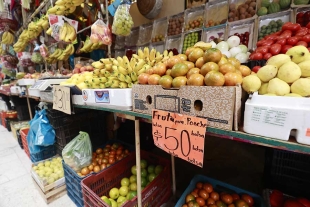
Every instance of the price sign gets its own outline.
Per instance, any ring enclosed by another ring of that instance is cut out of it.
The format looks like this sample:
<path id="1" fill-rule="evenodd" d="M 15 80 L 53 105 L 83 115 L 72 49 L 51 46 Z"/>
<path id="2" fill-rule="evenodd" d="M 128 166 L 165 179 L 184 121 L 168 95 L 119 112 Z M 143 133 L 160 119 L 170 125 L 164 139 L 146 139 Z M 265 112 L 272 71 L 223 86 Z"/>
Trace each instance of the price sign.
<path id="1" fill-rule="evenodd" d="M 54 86 L 53 93 L 53 109 L 61 111 L 68 114 L 71 114 L 71 98 L 70 89 L 69 87 L 59 86 Z"/>
<path id="2" fill-rule="evenodd" d="M 185 160 L 200 167 L 203 167 L 204 149 L 205 134 L 207 125 L 207 120 L 201 118 L 169 112 L 158 110 L 152 110 L 152 130 L 154 142 L 156 146 L 169 153 L 175 156 Z"/>

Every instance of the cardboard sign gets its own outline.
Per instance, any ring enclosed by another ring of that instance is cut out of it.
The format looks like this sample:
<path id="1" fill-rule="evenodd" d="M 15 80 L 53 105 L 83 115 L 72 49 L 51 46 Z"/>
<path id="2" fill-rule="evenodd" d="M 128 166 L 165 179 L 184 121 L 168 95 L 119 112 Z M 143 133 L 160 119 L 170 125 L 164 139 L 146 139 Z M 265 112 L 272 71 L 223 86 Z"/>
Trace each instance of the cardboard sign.
<path id="1" fill-rule="evenodd" d="M 200 167 L 203 167 L 204 150 L 204 146 L 205 136 L 207 124 L 207 120 L 201 118 L 164 111 L 158 110 L 152 110 L 152 129 L 153 137 L 155 145 L 168 153 L 185 160 Z"/>
<path id="2" fill-rule="evenodd" d="M 69 87 L 59 86 L 54 86 L 53 97 L 53 109 L 60 111 L 61 111 L 67 114 L 71 114 L 71 98 L 70 89 Z"/>

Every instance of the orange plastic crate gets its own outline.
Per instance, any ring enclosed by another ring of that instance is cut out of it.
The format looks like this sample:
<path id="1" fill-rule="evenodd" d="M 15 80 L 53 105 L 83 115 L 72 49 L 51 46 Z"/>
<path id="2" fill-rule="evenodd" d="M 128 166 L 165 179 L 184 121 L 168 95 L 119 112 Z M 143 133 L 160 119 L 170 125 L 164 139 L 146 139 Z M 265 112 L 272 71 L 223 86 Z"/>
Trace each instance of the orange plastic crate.
<path id="1" fill-rule="evenodd" d="M 27 137 L 29 130 L 29 128 L 25 128 L 27 129 L 21 129 L 20 132 L 22 142 L 24 150 L 28 157 L 30 158 L 30 152 L 28 146 Z"/>

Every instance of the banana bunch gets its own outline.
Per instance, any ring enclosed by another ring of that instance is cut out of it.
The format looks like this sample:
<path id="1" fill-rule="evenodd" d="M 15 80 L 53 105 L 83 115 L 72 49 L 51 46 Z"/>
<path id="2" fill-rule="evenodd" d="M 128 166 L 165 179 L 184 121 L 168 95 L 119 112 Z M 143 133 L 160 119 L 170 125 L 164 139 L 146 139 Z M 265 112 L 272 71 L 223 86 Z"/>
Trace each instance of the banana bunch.
<path id="1" fill-rule="evenodd" d="M 94 50 L 99 49 L 102 45 L 103 47 L 103 43 L 102 42 L 96 43 L 92 43 L 89 37 L 87 37 L 85 42 L 84 42 L 83 46 L 80 50 L 80 52 L 87 53 L 89 53 Z"/>
<path id="2" fill-rule="evenodd" d="M 59 39 L 60 41 L 69 42 L 73 43 L 76 39 L 76 37 L 77 37 L 75 28 L 68 23 L 66 21 L 60 29 L 59 32 Z"/>
<path id="3" fill-rule="evenodd" d="M 57 49 L 45 60 L 49 63 L 57 63 L 55 62 L 60 61 L 67 60 L 71 54 L 72 55 L 74 52 L 74 48 L 73 44 L 68 44 L 65 49 Z"/>
<path id="4" fill-rule="evenodd" d="M 2 42 L 0 43 L 8 45 L 13 44 L 14 40 L 14 38 L 13 34 L 7 31 L 5 31 L 2 36 Z"/>
<path id="5" fill-rule="evenodd" d="M 68 15 L 72 13 L 76 10 L 76 7 L 81 5 L 84 1 L 85 0 L 58 0 L 55 2 L 55 6 L 54 6 L 49 9 L 48 8 L 47 14 L 64 15 Z"/>
<path id="6" fill-rule="evenodd" d="M 5 55 L 6 54 L 5 50 L 2 49 L 2 44 L 0 47 L 0 55 Z"/>

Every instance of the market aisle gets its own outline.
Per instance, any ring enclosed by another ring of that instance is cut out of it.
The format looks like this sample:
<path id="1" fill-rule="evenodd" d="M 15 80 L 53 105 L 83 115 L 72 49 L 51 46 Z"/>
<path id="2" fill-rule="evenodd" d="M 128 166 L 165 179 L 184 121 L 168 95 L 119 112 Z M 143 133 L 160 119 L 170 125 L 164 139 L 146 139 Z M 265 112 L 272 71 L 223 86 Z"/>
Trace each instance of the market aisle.
<path id="1" fill-rule="evenodd" d="M 23 150 L 19 146 L 16 139 L 13 137 L 12 133 L 7 131 L 7 129 L 0 125 L 0 207 L 42 207 L 46 206 L 55 207 L 75 207 L 75 205 L 70 199 L 67 195 L 60 198 L 48 205 L 45 202 L 35 187 L 32 180 L 30 173 L 31 166 L 31 162 Z"/>

